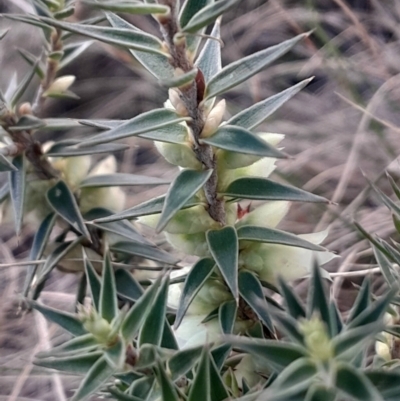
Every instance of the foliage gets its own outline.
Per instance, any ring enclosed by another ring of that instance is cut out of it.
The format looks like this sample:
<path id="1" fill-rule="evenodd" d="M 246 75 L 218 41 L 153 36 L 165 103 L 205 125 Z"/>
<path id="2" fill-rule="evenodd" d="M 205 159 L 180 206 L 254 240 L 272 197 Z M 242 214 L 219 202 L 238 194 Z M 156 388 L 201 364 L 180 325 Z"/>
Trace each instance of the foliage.
<path id="1" fill-rule="evenodd" d="M 26 306 L 37 310 L 71 334 L 73 338 L 50 350 L 36 355 L 35 364 L 43 367 L 82 374 L 84 378 L 71 399 L 83 401 L 98 391 L 117 400 L 211 400 L 238 399 L 249 400 L 395 400 L 400 391 L 396 364 L 376 358 L 371 365 L 368 349 L 383 332 L 399 337 L 398 325 L 388 324 L 387 312 L 398 302 L 397 273 L 391 264 L 400 261 L 398 247 L 370 237 L 390 289 L 373 303 L 368 278 L 344 321 L 334 299 L 328 298 L 320 266 L 336 256 L 320 245 L 328 232 L 295 235 L 276 228 L 292 202 L 330 203 L 324 197 L 269 179 L 277 159 L 289 157 L 277 147 L 283 135 L 258 131 L 257 126 L 310 82 L 309 78 L 224 120 L 226 101 L 220 96 L 258 73 L 309 36 L 305 33 L 221 67 L 220 17 L 240 0 L 186 0 L 180 9 L 175 1 L 86 1 L 87 5 L 99 10 L 105 18 L 78 22 L 67 21 L 74 13 L 74 0 L 32 0 L 37 14 L 2 16 L 37 27 L 42 34 L 44 53 L 39 56 L 24 52 L 20 53 L 32 68 L 21 81 L 11 81 L 4 94 L 0 92 L 1 169 L 8 174 L 8 183 L 0 190 L 4 223 L 11 214 L 17 236 L 26 222 L 37 226 L 29 258 L 31 263 L 22 292 Z M 76 96 L 70 89 L 76 77 L 58 73 L 91 45 L 93 39 L 125 50 L 169 91 L 164 107 L 139 114 L 126 121 L 44 119 L 44 104 L 48 98 L 64 99 Z M 110 155 L 94 164 L 91 157 L 127 149 L 117 141 L 136 136 L 151 141 L 166 160 L 180 169 L 172 183 L 156 177 L 117 173 L 115 156 Z M 75 315 L 43 305 L 38 299 L 54 268 L 81 274 Z M 121 187 L 170 184 L 166 194 L 125 210 L 125 196 Z M 93 135 L 43 145 L 38 139 L 38 133 L 63 128 L 92 127 Z M 163 247 L 152 242 L 140 232 L 144 224 L 165 235 L 166 241 L 181 254 L 199 258 L 191 267 Z M 151 15 L 159 25 L 162 39 L 144 31 L 119 17 L 118 13 Z M 286 282 L 311 275 L 306 307 Z M 38 77 L 40 84 L 32 104 L 21 100 Z M 397 205 L 380 192 L 383 202 L 394 212 L 397 226 L 400 215 Z M 265 201 L 254 208 L 248 200 Z M 77 35 L 91 39 L 83 42 L 75 40 Z"/>

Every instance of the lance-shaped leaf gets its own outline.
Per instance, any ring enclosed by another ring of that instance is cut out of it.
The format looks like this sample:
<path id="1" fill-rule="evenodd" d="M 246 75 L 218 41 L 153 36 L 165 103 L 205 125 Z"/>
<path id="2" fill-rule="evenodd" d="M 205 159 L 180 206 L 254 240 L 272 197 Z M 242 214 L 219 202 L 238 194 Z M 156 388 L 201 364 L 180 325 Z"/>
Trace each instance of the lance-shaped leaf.
<path id="1" fill-rule="evenodd" d="M 397 278 L 398 274 L 394 268 L 393 264 L 379 248 L 373 244 L 371 244 L 373 249 L 376 260 L 378 264 L 381 269 L 382 274 L 388 284 L 391 285 L 395 284 L 398 280 Z"/>
<path id="2" fill-rule="evenodd" d="M 305 401 L 334 401 L 336 398 L 336 392 L 334 389 L 325 387 L 323 385 L 319 384 L 313 384 L 309 389 L 306 396 Z"/>
<path id="3" fill-rule="evenodd" d="M 149 246 L 144 244 L 140 244 L 133 242 L 121 241 L 116 243 L 111 246 L 111 250 L 114 252 L 120 252 L 127 255 L 131 255 L 140 256 L 144 258 L 172 265 L 175 265 L 179 260 L 173 256 L 166 252 L 153 246 Z"/>
<path id="4" fill-rule="evenodd" d="M 110 322 L 114 319 L 118 311 L 117 298 L 115 280 L 113 271 L 109 252 L 107 252 L 104 258 L 103 265 L 102 281 L 99 304 L 100 310 L 100 314 L 106 321 Z"/>
<path id="5" fill-rule="evenodd" d="M 174 350 L 179 350 L 179 346 L 175 337 L 175 335 L 169 322 L 167 317 L 164 318 L 164 323 L 161 341 L 160 343 L 160 347 L 165 349 Z"/>
<path id="6" fill-rule="evenodd" d="M 300 41 L 309 35 L 307 34 L 301 34 L 296 37 L 243 58 L 225 67 L 216 75 L 211 79 L 207 86 L 205 94 L 205 100 L 223 93 L 245 81 L 266 67 L 278 58 L 283 55 L 296 45 Z"/>
<path id="7" fill-rule="evenodd" d="M 143 401 L 143 399 L 126 393 L 121 392 L 120 390 L 115 387 L 108 387 L 107 391 L 118 401 Z"/>
<path id="8" fill-rule="evenodd" d="M 240 178 L 234 181 L 224 190 L 222 194 L 228 196 L 238 198 L 260 200 L 282 200 L 293 201 L 310 202 L 329 203 L 329 201 L 323 197 L 305 191 L 292 186 L 289 186 L 274 182 L 268 179 L 253 177 L 243 177 L 245 178 Z"/>
<path id="9" fill-rule="evenodd" d="M 338 364 L 336 372 L 336 381 L 335 383 L 336 387 L 346 394 L 360 401 L 383 401 L 382 397 L 366 376 L 360 371 L 348 364 L 340 363 L 342 364 Z"/>
<path id="10" fill-rule="evenodd" d="M 140 138 L 149 139 L 149 140 L 162 142 L 180 144 L 187 142 L 188 136 L 188 129 L 186 126 L 179 124 L 175 125 L 172 125 L 159 128 L 151 131 L 147 133 L 141 134 L 139 136 Z"/>
<path id="11" fill-rule="evenodd" d="M 9 172 L 9 183 L 11 198 L 14 214 L 14 222 L 15 226 L 16 234 L 19 235 L 22 225 L 24 203 L 25 199 L 26 181 L 26 175 L 25 164 L 23 155 L 19 155 L 13 159 L 12 163 L 15 168 L 16 169 Z"/>
<path id="12" fill-rule="evenodd" d="M 18 170 L 16 166 L 4 156 L 5 155 L 0 154 L 0 172 L 9 171 L 16 171 Z"/>
<path id="13" fill-rule="evenodd" d="M 132 341 L 142 324 L 144 320 L 150 311 L 150 309 L 153 304 L 159 289 L 161 281 L 161 277 L 159 277 L 153 284 L 152 286 L 148 288 L 129 311 L 127 314 L 121 327 L 121 331 L 123 336 L 127 343 Z"/>
<path id="14" fill-rule="evenodd" d="M 53 210 L 71 225 L 75 229 L 87 238 L 90 238 L 90 235 L 84 222 L 75 198 L 67 185 L 64 181 L 60 180 L 56 185 L 49 189 L 46 196 L 49 203 Z"/>
<path id="15" fill-rule="evenodd" d="M 120 125 L 115 128 L 83 141 L 80 143 L 79 147 L 85 147 L 109 142 L 137 135 L 170 125 L 178 124 L 180 122 L 188 119 L 185 117 L 181 117 L 174 112 L 174 111 L 162 108 L 143 113 Z"/>
<path id="16" fill-rule="evenodd" d="M 231 345 L 226 343 L 216 347 L 211 351 L 211 355 L 216 366 L 218 370 L 221 370 L 226 360 L 230 354 L 231 349 Z"/>
<path id="17" fill-rule="evenodd" d="M 275 321 L 277 325 L 283 333 L 285 333 L 295 342 L 301 345 L 305 344 L 304 343 L 304 336 L 300 332 L 298 328 L 298 324 L 296 320 L 286 313 L 282 313 L 272 309 L 272 314 Z"/>
<path id="18" fill-rule="evenodd" d="M 92 352 L 89 353 L 64 357 L 39 358 L 35 359 L 33 363 L 38 366 L 40 366 L 61 371 L 65 371 L 74 373 L 83 374 L 87 373 L 92 367 L 102 356 L 102 351 Z"/>
<path id="19" fill-rule="evenodd" d="M 238 239 L 236 231 L 233 227 L 227 226 L 219 230 L 210 230 L 206 232 L 206 237 L 209 249 L 218 267 L 233 295 L 238 302 L 239 291 L 238 293 L 238 252 L 239 248 L 238 243 Z"/>
<path id="20" fill-rule="evenodd" d="M 157 378 L 161 391 L 161 399 L 164 401 L 179 401 L 180 397 L 179 399 L 177 392 L 173 383 L 169 377 L 168 376 L 164 368 L 162 362 L 158 361 L 156 373 L 157 373 Z"/>
<path id="21" fill-rule="evenodd" d="M 229 393 L 225 386 L 224 382 L 219 371 L 219 369 L 213 359 L 214 358 L 209 358 L 210 360 L 210 388 L 211 401 L 221 401 L 225 400 L 229 398 Z"/>
<path id="22" fill-rule="evenodd" d="M 84 3 L 96 8 L 101 9 L 106 11 L 110 11 L 118 13 L 137 14 L 141 15 L 152 14 L 165 14 L 169 12 L 169 7 L 164 5 L 158 4 L 150 4 L 136 3 L 125 1 L 116 2 L 112 1 L 102 1 L 101 3 L 85 0 Z"/>
<path id="23" fill-rule="evenodd" d="M 32 80 L 36 73 L 36 68 L 39 62 L 39 59 L 34 65 L 31 70 L 24 78 L 20 83 L 13 94 L 10 103 L 12 108 L 14 108 L 25 92 Z"/>
<path id="24" fill-rule="evenodd" d="M 299 237 L 281 230 L 255 226 L 243 226 L 238 228 L 237 232 L 239 240 L 243 240 L 257 242 L 270 243 L 290 246 L 303 248 L 308 249 L 315 251 L 327 251 L 324 247 L 314 244 Z"/>
<path id="25" fill-rule="evenodd" d="M 188 348 L 181 350 L 174 354 L 168 362 L 169 371 L 171 372 L 172 378 L 174 381 L 191 370 L 194 365 L 198 360 L 202 352 L 202 346 L 192 348 Z"/>
<path id="26" fill-rule="evenodd" d="M 176 88 L 183 87 L 193 82 L 197 75 L 198 71 L 196 68 L 193 69 L 181 75 L 178 75 L 171 78 L 162 80 L 162 85 L 168 88 Z"/>
<path id="27" fill-rule="evenodd" d="M 106 383 L 115 372 L 115 368 L 111 367 L 104 356 L 97 360 L 95 364 L 90 369 L 74 395 L 71 399 L 71 401 L 78 401 L 82 400 L 86 398 L 97 390 Z"/>
<path id="28" fill-rule="evenodd" d="M 9 128 L 10 131 L 14 132 L 18 132 L 28 130 L 33 130 L 38 129 L 44 126 L 45 126 L 45 122 L 42 120 L 38 118 L 33 116 L 25 115 L 20 118 L 16 124 Z"/>
<path id="29" fill-rule="evenodd" d="M 262 287 L 259 281 L 256 276 L 252 273 L 247 271 L 241 271 L 238 278 L 239 288 L 239 292 L 240 294 L 246 302 L 254 311 L 266 327 L 272 332 L 274 332 L 274 328 L 268 311 L 268 307 L 264 296 Z"/>
<path id="30" fill-rule="evenodd" d="M 101 283 L 100 279 L 88 258 L 83 248 L 83 261 L 86 275 L 89 286 L 93 305 L 96 311 L 99 312 L 100 310 L 100 303 Z"/>
<path id="31" fill-rule="evenodd" d="M 55 309 L 38 303 L 34 301 L 28 301 L 31 307 L 37 310 L 41 313 L 48 319 L 52 321 L 69 332 L 75 336 L 79 336 L 87 333 L 86 329 L 84 329 L 82 322 L 73 315 L 69 313 L 61 311 Z"/>
<path id="32" fill-rule="evenodd" d="M 68 65 L 72 62 L 83 53 L 84 53 L 93 42 L 93 41 L 89 40 L 89 41 L 80 42 L 78 43 L 74 43 L 67 45 L 63 47 L 63 56 L 60 61 L 58 65 L 58 70 L 60 70 Z"/>
<path id="33" fill-rule="evenodd" d="M 115 273 L 116 286 L 118 295 L 130 301 L 137 301 L 143 294 L 143 289 L 140 285 L 135 279 L 132 274 L 124 269 L 117 269 Z"/>
<path id="34" fill-rule="evenodd" d="M 169 280 L 169 275 L 164 280 L 157 295 L 151 308 L 142 325 L 138 340 L 140 345 L 147 344 L 153 344 L 159 346 L 161 343 L 164 326 L 168 292 Z"/>
<path id="35" fill-rule="evenodd" d="M 220 20 L 218 19 L 215 23 L 213 29 L 210 34 L 211 38 L 207 39 L 195 63 L 202 72 L 206 83 L 221 70 L 221 53 L 220 30 Z M 235 123 L 230 125 L 236 125 Z"/>
<path id="36" fill-rule="evenodd" d="M 52 230 L 54 226 L 56 218 L 56 214 L 51 213 L 42 221 L 38 229 L 35 234 L 29 256 L 29 259 L 33 261 L 40 259 L 48 242 L 49 237 Z M 22 293 L 25 297 L 28 294 L 32 281 L 37 269 L 38 264 L 34 264 L 27 267 L 27 275 L 25 280 L 24 287 Z"/>
<path id="37" fill-rule="evenodd" d="M 228 341 L 234 346 L 236 346 L 244 351 L 250 353 L 263 362 L 269 364 L 279 371 L 283 369 L 296 360 L 307 356 L 307 350 L 300 346 L 282 341 L 258 339 L 250 339 L 242 337 L 234 337 Z"/>
<path id="38" fill-rule="evenodd" d="M 220 305 L 218 314 L 219 318 L 219 323 L 221 330 L 224 334 L 232 334 L 237 314 L 237 306 L 236 302 L 232 300 L 233 301 L 227 301 Z"/>
<path id="39" fill-rule="evenodd" d="M 369 370 L 365 372 L 365 374 L 369 380 L 379 391 L 385 399 L 390 399 L 391 401 L 395 401 L 398 396 L 400 392 L 400 375 L 396 371 L 384 370 L 379 370 L 375 371 Z"/>
<path id="40" fill-rule="evenodd" d="M 197 401 L 200 394 L 201 394 L 204 401 L 211 401 L 210 375 L 210 358 L 208 348 L 204 346 L 200 361 L 198 365 L 194 379 L 189 394 L 188 401 Z"/>
<path id="41" fill-rule="evenodd" d="M 157 225 L 156 230 L 158 232 L 162 231 L 168 223 L 179 210 L 200 190 L 210 177 L 212 173 L 212 170 L 201 171 L 186 169 L 181 171 L 181 173 L 175 179 L 171 185 L 167 193 L 160 218 Z"/>
<path id="42" fill-rule="evenodd" d="M 50 157 L 72 157 L 86 155 L 98 154 L 107 153 L 107 154 L 115 152 L 122 151 L 129 149 L 129 146 L 121 144 L 114 144 L 112 143 L 100 145 L 96 145 L 89 148 L 79 148 L 72 146 L 67 146 L 60 143 L 58 143 L 53 147 L 45 154 Z"/>
<path id="43" fill-rule="evenodd" d="M 369 277 L 365 277 L 365 278 L 355 300 L 351 309 L 348 316 L 347 321 L 349 323 L 364 311 L 371 303 L 372 294 L 371 289 L 371 282 Z"/>
<path id="44" fill-rule="evenodd" d="M 150 53 L 134 49 L 130 49 L 130 53 L 155 77 L 160 80 L 171 78 L 174 76 L 174 69 L 171 64 L 166 54 Z M 139 33 L 142 31 L 136 27 L 128 23 L 128 22 L 116 15 L 111 13 L 106 13 L 107 18 L 109 22 L 113 27 L 118 28 L 122 28 L 129 29 L 135 31 Z"/>
<path id="45" fill-rule="evenodd" d="M 230 125 L 222 125 L 211 137 L 200 139 L 200 143 L 204 143 L 220 149 L 243 154 L 248 154 L 263 157 L 284 158 L 288 157 L 283 153 L 246 129 Z"/>
<path id="46" fill-rule="evenodd" d="M 163 54 L 162 42 L 154 36 L 143 32 L 138 32 L 127 29 L 98 26 L 64 22 L 45 17 L 41 17 L 40 20 L 51 26 L 77 34 L 89 37 L 113 45 L 115 45 L 130 49 L 135 49 L 147 52 L 154 53 Z"/>
<path id="47" fill-rule="evenodd" d="M 163 185 L 168 184 L 171 182 L 160 178 L 144 176 L 140 175 L 119 173 L 114 174 L 96 175 L 89 177 L 85 179 L 80 183 L 80 187 L 83 188 L 108 187 L 119 186 L 158 185 Z"/>
<path id="48" fill-rule="evenodd" d="M 221 0 L 217 2 L 212 3 L 196 12 L 190 19 L 183 27 L 182 31 L 186 33 L 195 33 L 201 29 L 214 22 L 218 17 L 231 8 L 240 0 Z"/>
<path id="49" fill-rule="evenodd" d="M 192 268 L 188 274 L 185 281 L 180 298 L 175 320 L 174 327 L 176 329 L 178 328 L 186 312 L 194 298 L 200 290 L 205 282 L 212 272 L 215 265 L 215 262 L 211 259 L 205 258 L 198 261 Z"/>
<path id="50" fill-rule="evenodd" d="M 106 348 L 105 351 L 104 355 L 107 361 L 110 366 L 117 370 L 121 369 L 124 365 L 124 364 L 126 357 L 126 347 L 124 343 L 121 338 L 118 338 L 114 344 Z"/>
<path id="51" fill-rule="evenodd" d="M 36 64 L 37 58 L 31 53 L 24 49 L 17 49 L 22 58 L 31 66 L 37 65 L 36 66 L 35 72 L 38 76 L 40 79 L 44 79 L 45 75 L 44 70 L 40 62 L 36 65 Z"/>
<path id="52" fill-rule="evenodd" d="M 185 27 L 185 26 L 195 14 L 201 10 L 206 6 L 212 2 L 212 0 L 186 0 L 183 5 L 180 13 L 179 18 L 180 25 L 181 27 Z"/>
<path id="53" fill-rule="evenodd" d="M 309 78 L 283 91 L 257 103 L 250 107 L 240 112 L 228 120 L 227 124 L 238 126 L 251 130 L 255 128 L 267 119 L 267 118 L 308 84 L 313 78 Z"/>

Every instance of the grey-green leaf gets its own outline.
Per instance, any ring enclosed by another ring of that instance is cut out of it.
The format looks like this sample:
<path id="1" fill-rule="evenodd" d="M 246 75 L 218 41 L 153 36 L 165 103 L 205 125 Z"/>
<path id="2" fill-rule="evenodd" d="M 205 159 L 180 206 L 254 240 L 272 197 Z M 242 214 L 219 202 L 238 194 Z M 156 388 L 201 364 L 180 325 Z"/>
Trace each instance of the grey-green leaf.
<path id="1" fill-rule="evenodd" d="M 168 223 L 177 212 L 199 191 L 211 176 L 212 170 L 201 171 L 186 169 L 181 171 L 181 172 L 171 185 L 167 193 L 159 221 L 156 228 L 157 233 L 163 230 Z"/>
<path id="2" fill-rule="evenodd" d="M 202 345 L 194 348 L 188 348 L 181 350 L 174 354 L 168 362 L 168 366 L 170 371 L 172 375 L 172 379 L 176 380 L 180 377 L 188 372 L 192 368 L 199 358 L 202 352 Z"/>
<path id="3" fill-rule="evenodd" d="M 141 114 L 110 130 L 83 141 L 80 143 L 79 147 L 84 147 L 96 145 L 113 141 L 141 134 L 167 126 L 177 124 L 187 119 L 176 114 L 174 111 L 163 108 L 161 109 L 157 109 Z"/>
<path id="4" fill-rule="evenodd" d="M 237 305 L 235 301 L 231 300 L 232 301 L 227 301 L 221 304 L 219 308 L 219 323 L 222 333 L 227 334 L 232 334 L 233 330 L 236 319 L 237 313 Z"/>
<path id="5" fill-rule="evenodd" d="M 3 155 L 1 153 L 0 156 L 0 172 L 11 171 L 18 171 L 17 167 Z"/>
<path id="6" fill-rule="evenodd" d="M 63 47 L 64 54 L 58 65 L 58 70 L 60 70 L 68 65 L 72 62 L 80 55 L 86 51 L 93 42 L 94 41 L 88 40 L 90 41 L 86 41 L 77 43 L 70 44 Z"/>
<path id="7" fill-rule="evenodd" d="M 180 13 L 179 18 L 180 26 L 183 27 L 187 24 L 194 15 L 202 9 L 213 1 L 214 0 L 186 0 L 183 5 Z"/>
<path id="8" fill-rule="evenodd" d="M 185 281 L 180 298 L 175 320 L 174 325 L 175 329 L 178 328 L 187 310 L 194 298 L 200 290 L 205 281 L 209 277 L 213 270 L 215 263 L 212 259 L 205 258 L 198 261 L 192 268 L 188 274 Z"/>
<path id="9" fill-rule="evenodd" d="M 162 80 L 161 83 L 164 86 L 168 88 L 184 87 L 194 81 L 198 72 L 196 68 L 193 69 L 181 75 L 177 76 L 167 79 Z"/>
<path id="10" fill-rule="evenodd" d="M 73 227 L 79 232 L 87 238 L 90 238 L 90 235 L 84 222 L 75 198 L 73 194 L 67 185 L 64 181 L 60 180 L 57 184 L 48 190 L 47 195 L 47 199 L 49 203 L 56 213 L 58 214 Z"/>
<path id="11" fill-rule="evenodd" d="M 267 118 L 308 84 L 313 78 L 309 78 L 300 82 L 297 84 L 283 91 L 257 103 L 250 107 L 240 112 L 227 121 L 227 124 L 239 126 L 247 129 L 252 130 L 267 119 Z"/>
<path id="12" fill-rule="evenodd" d="M 200 143 L 204 143 L 218 148 L 237 153 L 254 155 L 262 157 L 284 158 L 288 157 L 283 153 L 246 129 L 230 125 L 223 125 L 212 135 L 208 138 L 200 139 Z"/>
<path id="13" fill-rule="evenodd" d="M 173 383 L 165 371 L 164 367 L 160 361 L 158 361 L 157 368 L 157 377 L 158 381 L 161 391 L 161 399 L 164 401 L 179 401 L 180 397 L 179 399 L 177 392 Z"/>
<path id="14" fill-rule="evenodd" d="M 268 311 L 268 307 L 265 298 L 262 287 L 259 281 L 256 276 L 252 273 L 247 271 L 242 271 L 239 273 L 238 280 L 239 292 L 248 305 L 252 308 L 264 325 L 272 332 L 274 332 L 274 328 Z"/>
<path id="15" fill-rule="evenodd" d="M 229 225 L 219 230 L 210 230 L 206 233 L 206 237 L 209 249 L 218 267 L 233 295 L 237 301 L 239 296 L 238 285 L 238 250 L 239 250 L 237 233 L 235 229 Z"/>
<path id="16" fill-rule="evenodd" d="M 286 53 L 300 41 L 308 35 L 306 34 L 302 34 L 279 44 L 260 51 L 232 63 L 225 67 L 216 75 L 211 79 L 207 86 L 205 94 L 205 100 L 223 93 L 245 81 L 262 70 L 278 58 Z"/>
<path id="17" fill-rule="evenodd" d="M 102 286 L 101 284 L 100 300 L 99 304 L 100 308 L 100 314 L 106 321 L 110 322 L 114 319 L 117 314 L 118 310 L 117 298 L 115 280 L 113 271 L 109 252 L 106 252 L 103 263 Z"/>
<path id="18" fill-rule="evenodd" d="M 14 214 L 14 222 L 15 226 L 16 234 L 19 235 L 22 225 L 23 213 L 25 197 L 26 183 L 26 172 L 24 159 L 24 155 L 19 155 L 13 159 L 12 163 L 16 170 L 9 171 L 9 183 L 11 198 Z"/>
<path id="19" fill-rule="evenodd" d="M 205 7 L 201 9 L 195 14 L 191 18 L 188 23 L 184 25 L 182 31 L 186 33 L 195 33 L 201 29 L 214 22 L 218 17 L 231 8 L 241 0 L 219 0 L 218 2 L 212 3 Z"/>
<path id="20" fill-rule="evenodd" d="M 206 346 L 204 346 L 200 361 L 189 393 L 188 401 L 199 401 L 199 395 L 201 395 L 202 400 L 207 401 L 211 401 L 210 374 L 210 357 L 208 349 Z"/>
<path id="21" fill-rule="evenodd" d="M 93 305 L 97 312 L 100 310 L 100 301 L 101 283 L 100 279 L 88 258 L 85 252 L 83 250 L 83 257 L 85 272 L 89 286 Z"/>
<path id="22" fill-rule="evenodd" d="M 82 400 L 86 398 L 97 390 L 106 383 L 115 372 L 115 368 L 111 367 L 104 356 L 99 358 L 91 368 L 84 379 L 81 383 L 78 389 L 74 395 L 71 399 L 71 401 L 78 401 Z"/>
<path id="23" fill-rule="evenodd" d="M 123 186 L 152 185 L 163 185 L 171 183 L 167 180 L 159 178 L 132 174 L 120 173 L 115 173 L 113 174 L 97 175 L 89 177 L 83 180 L 80 184 L 81 188 L 107 187 L 116 186 Z"/>
<path id="24" fill-rule="evenodd" d="M 113 45 L 115 45 L 130 49 L 135 49 L 152 53 L 163 54 L 162 43 L 159 39 L 152 35 L 142 32 L 138 32 L 123 28 L 116 28 L 100 26 L 87 25 L 83 24 L 63 22 L 45 17 L 40 17 L 41 20 L 51 26 L 77 34 L 89 37 Z"/>
<path id="25" fill-rule="evenodd" d="M 31 70 L 23 79 L 19 84 L 12 96 L 10 103 L 12 108 L 14 108 L 25 92 L 32 80 L 36 73 L 36 68 L 39 62 L 39 60 L 37 60 L 35 64 L 33 66 Z"/>
<path id="26" fill-rule="evenodd" d="M 240 178 L 232 182 L 222 193 L 224 195 L 238 198 L 260 200 L 281 200 L 307 202 L 330 203 L 328 200 L 320 196 L 316 195 L 295 187 L 277 183 L 267 179 L 254 177 L 247 177 L 243 178 Z"/>
<path id="27" fill-rule="evenodd" d="M 61 144 L 57 144 L 50 149 L 46 155 L 50 157 L 72 157 L 85 155 L 100 154 L 105 153 L 109 154 L 113 152 L 122 151 L 129 149 L 129 146 L 121 144 L 117 144 L 109 143 L 110 144 L 96 145 L 89 148 L 78 148 L 74 146 L 70 146 Z"/>
<path id="28" fill-rule="evenodd" d="M 85 0 L 84 3 L 96 8 L 104 10 L 118 13 L 137 14 L 141 15 L 150 14 L 165 14 L 169 12 L 169 7 L 164 5 L 158 4 L 150 4 L 136 3 L 125 1 L 116 2 L 114 1 L 102 1 L 101 3 Z"/>
<path id="29" fill-rule="evenodd" d="M 237 232 L 239 240 L 277 244 L 290 246 L 303 248 L 308 249 L 315 251 L 326 251 L 326 248 L 312 243 L 301 238 L 296 235 L 292 234 L 286 232 L 281 230 L 263 227 L 253 226 L 243 226 L 239 228 L 238 227 Z"/>

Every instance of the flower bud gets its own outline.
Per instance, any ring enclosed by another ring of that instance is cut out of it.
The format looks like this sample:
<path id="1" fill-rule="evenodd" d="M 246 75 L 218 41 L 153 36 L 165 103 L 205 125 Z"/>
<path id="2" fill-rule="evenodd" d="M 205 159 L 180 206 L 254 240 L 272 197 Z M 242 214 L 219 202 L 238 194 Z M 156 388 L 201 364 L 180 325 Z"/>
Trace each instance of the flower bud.
<path id="1" fill-rule="evenodd" d="M 155 141 L 154 143 L 157 149 L 162 156 L 171 164 L 185 168 L 201 169 L 201 163 L 197 159 L 191 147 L 187 144 L 177 144 L 167 143 Z"/>
<path id="2" fill-rule="evenodd" d="M 91 156 L 79 156 L 77 157 L 73 157 L 65 158 L 63 169 L 64 177 L 70 187 L 74 190 L 79 184 L 87 175 L 90 167 L 91 161 Z"/>
<path id="3" fill-rule="evenodd" d="M 211 256 L 206 239 L 204 232 L 193 234 L 173 234 L 165 233 L 167 241 L 175 248 L 179 251 L 183 252 L 187 255 L 191 255 L 203 257 L 209 257 Z"/>
<path id="4" fill-rule="evenodd" d="M 83 214 L 94 208 L 105 208 L 110 210 L 114 212 L 118 212 L 123 210 L 125 205 L 126 196 L 122 189 L 118 187 L 105 187 L 101 188 L 82 188 L 80 195 L 80 209 Z"/>
<path id="5" fill-rule="evenodd" d="M 32 115 L 32 108 L 31 103 L 27 102 L 23 102 L 19 107 L 19 114 L 20 116 L 25 115 Z"/>
<path id="6" fill-rule="evenodd" d="M 75 76 L 71 75 L 68 75 L 57 78 L 46 91 L 43 95 L 57 94 L 65 93 L 74 82 L 76 78 Z"/>
<path id="7" fill-rule="evenodd" d="M 171 104 L 176 111 L 178 115 L 183 116 L 188 116 L 188 112 L 185 105 L 180 96 L 178 91 L 174 89 L 169 89 L 168 93 L 169 95 L 169 100 Z M 168 106 L 170 105 L 166 104 L 166 107 L 169 108 Z"/>
<path id="8" fill-rule="evenodd" d="M 78 310 L 79 317 L 82 322 L 85 329 L 95 337 L 98 342 L 103 344 L 107 344 L 110 339 L 110 335 L 112 331 L 111 325 L 105 319 L 98 315 L 98 313 L 92 307 L 86 308 L 84 306 L 80 306 Z"/>
<path id="9" fill-rule="evenodd" d="M 226 105 L 225 99 L 220 100 L 214 108 L 210 111 L 207 117 L 202 131 L 200 137 L 204 138 L 208 137 L 215 133 L 215 132 L 219 127 L 224 116 Z"/>

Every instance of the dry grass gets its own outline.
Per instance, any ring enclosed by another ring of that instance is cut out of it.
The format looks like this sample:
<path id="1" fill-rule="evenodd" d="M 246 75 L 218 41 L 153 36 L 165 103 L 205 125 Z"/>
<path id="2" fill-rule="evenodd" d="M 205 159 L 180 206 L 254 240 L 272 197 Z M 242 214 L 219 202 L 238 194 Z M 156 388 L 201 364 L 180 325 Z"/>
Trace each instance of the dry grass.
<path id="1" fill-rule="evenodd" d="M 326 208 L 313 205 L 294 205 L 282 228 L 298 233 L 331 228 L 326 246 L 342 256 L 329 266 L 332 271 L 345 272 L 373 268 L 375 262 L 367 243 L 355 232 L 352 222 L 356 218 L 368 231 L 387 237 L 395 234 L 389 213 L 371 194 L 362 173 L 385 189 L 389 188 L 383 174 L 387 168 L 396 177 L 400 176 L 398 159 L 400 124 L 400 3 L 393 1 L 320 0 L 282 1 L 245 0 L 242 5 L 227 16 L 222 32 L 225 45 L 223 52 L 226 63 L 310 29 L 315 29 L 314 34 L 280 62 L 228 94 L 229 114 L 269 96 L 304 78 L 314 75 L 315 79 L 309 86 L 272 116 L 262 128 L 266 131 L 285 133 L 285 150 L 296 158 L 280 162 L 277 175 L 281 179 L 332 199 L 339 205 Z M 23 320 L 16 316 L 18 293 L 23 282 L 24 266 L 1 269 L 0 348 L 0 400 L 64 400 L 78 381 L 71 376 L 47 375 L 31 365 L 33 352 L 60 341 L 63 335 L 34 314 L 27 315 Z M 46 112 L 48 116 L 75 117 L 127 118 L 160 105 L 167 93 L 135 65 L 125 65 L 125 55 L 100 44 L 94 44 L 82 59 L 64 71 L 78 76 L 74 89 L 82 100 L 50 103 Z M 134 139 L 130 150 L 119 157 L 121 170 L 158 176 L 172 177 L 177 171 L 158 157 L 150 142 Z M 12 31 L 0 45 L 0 54 L 2 73 L 0 84 L 3 88 L 16 68 L 20 75 L 26 66 L 15 56 L 15 47 L 20 46 L 38 52 L 38 42 L 35 38 L 36 30 L 14 23 Z M 27 227 L 19 245 L 9 228 L 3 229 L 0 247 L 0 262 L 5 263 L 25 257 L 32 229 Z M 74 283 L 75 277 L 56 274 L 47 288 L 42 301 L 70 307 L 70 296 L 65 291 Z M 333 289 L 339 296 L 344 310 L 352 293 L 352 281 L 359 282 L 356 274 L 353 280 L 336 279 Z M 161 188 L 144 192 L 130 191 L 130 206 L 162 192 Z M 0 0 L 0 8 L 23 6 L 28 3 L 23 0 Z M 135 18 L 136 22 L 144 29 L 155 29 L 151 21 Z M 88 12 L 82 8 L 79 16 L 83 16 Z M 10 22 L 0 20 L 6 27 Z M 376 288 L 382 284 L 377 279 Z"/>

